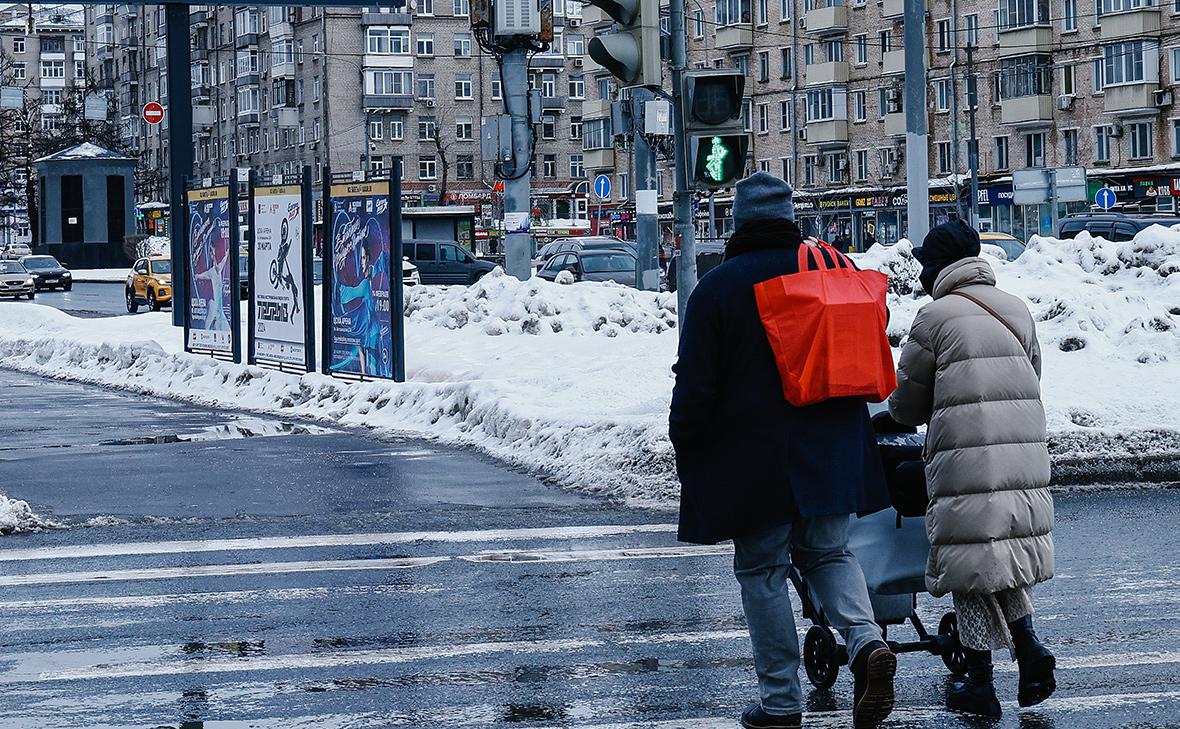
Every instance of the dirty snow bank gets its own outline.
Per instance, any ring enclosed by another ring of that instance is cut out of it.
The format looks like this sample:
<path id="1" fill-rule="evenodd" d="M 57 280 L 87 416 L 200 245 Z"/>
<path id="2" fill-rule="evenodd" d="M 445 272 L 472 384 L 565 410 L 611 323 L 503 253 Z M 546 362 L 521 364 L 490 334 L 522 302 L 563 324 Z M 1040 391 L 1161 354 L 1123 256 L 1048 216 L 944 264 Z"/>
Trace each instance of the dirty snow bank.
<path id="1" fill-rule="evenodd" d="M 428 323 L 449 329 L 476 328 L 489 335 L 516 334 L 542 335 L 547 334 L 597 334 L 612 337 L 624 332 L 639 333 L 661 333 L 676 327 L 675 294 L 646 292 L 612 283 L 555 284 L 536 277 L 524 282 L 507 275 L 498 267 L 470 287 L 435 287 L 415 286 L 405 288 L 405 312 L 409 321 Z"/>
<path id="2" fill-rule="evenodd" d="M 56 527 L 55 523 L 42 518 L 32 511 L 26 501 L 10 499 L 0 492 L 0 535 L 27 532 L 35 532 Z"/>

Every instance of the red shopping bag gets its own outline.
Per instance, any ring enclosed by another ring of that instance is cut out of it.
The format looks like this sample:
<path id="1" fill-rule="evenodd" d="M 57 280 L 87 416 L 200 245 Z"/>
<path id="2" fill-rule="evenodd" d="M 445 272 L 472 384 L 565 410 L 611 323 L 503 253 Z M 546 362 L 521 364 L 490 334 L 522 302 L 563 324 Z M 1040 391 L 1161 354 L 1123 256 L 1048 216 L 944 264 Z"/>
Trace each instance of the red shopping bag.
<path id="1" fill-rule="evenodd" d="M 883 401 L 897 386 L 893 360 L 886 332 L 887 316 L 886 296 L 888 276 L 878 271 L 858 271 L 849 259 L 828 244 L 799 246 L 799 273 L 785 275 L 757 284 L 754 288 L 760 317 L 776 359 L 786 400 L 795 406 L 807 406 L 832 398 L 857 396 L 876 402 Z"/>

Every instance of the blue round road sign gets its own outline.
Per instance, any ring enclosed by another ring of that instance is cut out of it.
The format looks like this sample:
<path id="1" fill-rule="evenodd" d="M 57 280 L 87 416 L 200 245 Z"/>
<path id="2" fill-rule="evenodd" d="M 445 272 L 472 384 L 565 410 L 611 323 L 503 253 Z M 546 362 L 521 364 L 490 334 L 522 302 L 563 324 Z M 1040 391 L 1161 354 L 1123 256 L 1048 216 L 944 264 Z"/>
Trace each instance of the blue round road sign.
<path id="1" fill-rule="evenodd" d="M 1117 203 L 1117 197 L 1115 191 L 1108 187 L 1101 187 L 1095 194 L 1095 205 L 1104 210 L 1109 210 Z"/>
<path id="2" fill-rule="evenodd" d="M 601 174 L 594 179 L 593 188 L 596 196 L 600 199 L 604 199 L 609 197 L 611 189 L 611 183 L 610 179 L 607 175 Z"/>

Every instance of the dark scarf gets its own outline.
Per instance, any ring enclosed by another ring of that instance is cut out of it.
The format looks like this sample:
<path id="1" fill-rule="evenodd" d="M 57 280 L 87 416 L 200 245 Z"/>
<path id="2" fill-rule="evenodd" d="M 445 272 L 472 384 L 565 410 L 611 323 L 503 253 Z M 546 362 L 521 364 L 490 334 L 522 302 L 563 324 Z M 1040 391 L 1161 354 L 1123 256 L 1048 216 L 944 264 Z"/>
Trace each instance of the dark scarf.
<path id="1" fill-rule="evenodd" d="M 786 219 L 761 219 L 746 222 L 730 237 L 725 246 L 724 262 L 743 254 L 754 251 L 779 249 L 784 250 L 796 248 L 803 243 L 802 233 L 794 221 Z"/>

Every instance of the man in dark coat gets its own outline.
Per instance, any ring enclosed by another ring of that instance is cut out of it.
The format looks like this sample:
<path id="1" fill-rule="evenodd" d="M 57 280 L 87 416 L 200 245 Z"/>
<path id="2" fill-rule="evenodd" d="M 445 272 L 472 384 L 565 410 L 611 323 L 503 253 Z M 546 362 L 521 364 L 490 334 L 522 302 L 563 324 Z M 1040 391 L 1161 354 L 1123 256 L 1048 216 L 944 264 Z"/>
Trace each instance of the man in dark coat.
<path id="1" fill-rule="evenodd" d="M 855 679 L 854 726 L 858 729 L 879 725 L 893 709 L 895 660 L 874 620 L 862 571 L 847 549 L 849 514 L 885 508 L 889 502 L 875 437 L 863 399 L 834 399 L 799 409 L 786 402 L 776 362 L 756 306 L 754 284 L 798 271 L 797 246 L 805 244 L 793 219 L 792 188 L 784 181 L 762 171 L 738 183 L 733 208 L 736 231 L 727 244 L 724 262 L 701 279 L 684 314 L 670 417 L 670 437 L 675 448 L 681 488 L 679 539 L 704 544 L 734 540 L 735 568 L 753 646 L 762 702 L 742 714 L 743 727 L 773 729 L 801 726 L 802 694 L 798 678 L 799 648 L 788 587 L 791 566 L 798 568 L 828 620 L 846 639 Z"/>

